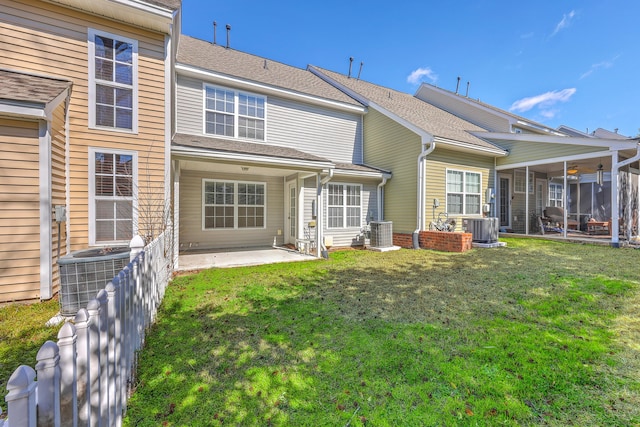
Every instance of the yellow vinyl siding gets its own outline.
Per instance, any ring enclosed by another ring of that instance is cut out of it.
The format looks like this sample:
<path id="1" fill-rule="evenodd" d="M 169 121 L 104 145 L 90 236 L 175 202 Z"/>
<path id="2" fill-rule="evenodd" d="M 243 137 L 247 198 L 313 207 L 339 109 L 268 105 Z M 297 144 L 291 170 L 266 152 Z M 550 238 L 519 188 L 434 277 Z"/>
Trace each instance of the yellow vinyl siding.
<path id="1" fill-rule="evenodd" d="M 0 0 L 0 54 L 5 68 L 37 73 L 71 80 L 73 84 L 69 110 L 69 199 L 70 251 L 87 247 L 89 240 L 88 207 L 89 200 L 88 147 L 95 147 L 107 150 L 132 150 L 138 152 L 138 176 L 139 200 L 145 196 L 146 189 L 153 188 L 153 192 L 164 191 L 165 145 L 165 122 L 171 118 L 165 117 L 165 94 L 164 35 L 45 2 L 32 0 L 17 1 L 11 0 Z M 88 73 L 88 47 L 87 40 L 89 28 L 111 33 L 138 41 L 138 134 L 89 128 Z M 52 156 L 59 157 L 60 152 L 56 151 Z"/>
<path id="2" fill-rule="evenodd" d="M 500 166 L 553 158 L 557 158 L 601 151 L 609 152 L 606 147 L 591 147 L 582 145 L 557 144 L 520 141 L 498 141 L 499 145 L 504 148 L 510 151 L 509 156 L 497 158 L 496 166 Z"/>
<path id="3" fill-rule="evenodd" d="M 38 298 L 40 290 L 39 275 L 40 262 L 39 257 L 40 251 L 39 182 L 39 157 L 38 153 L 39 133 L 39 122 L 9 120 L 0 118 L 0 152 L 3 159 L 0 164 L 0 301 L 6 301 Z M 20 161 L 15 160 L 15 154 L 21 152 Z M 5 160 L 8 154 L 15 161 Z"/>
<path id="4" fill-rule="evenodd" d="M 482 181 L 481 190 L 481 204 L 487 203 L 485 196 L 486 188 L 494 186 L 493 163 L 495 158 L 457 151 L 438 148 L 427 158 L 426 177 L 425 222 L 428 223 L 433 220 L 433 199 L 437 198 L 441 205 L 435 209 L 435 218 L 441 212 L 445 212 L 447 199 L 446 196 L 446 173 L 447 169 L 452 169 L 480 173 Z M 459 218 L 451 217 L 456 219 L 460 225 Z M 463 215 L 465 217 L 474 215 Z M 460 232 L 460 227 L 456 229 Z"/>
<path id="5" fill-rule="evenodd" d="M 384 218 L 393 222 L 393 231 L 400 233 L 409 233 L 414 231 L 416 227 L 417 179 L 417 158 L 421 151 L 421 140 L 419 136 L 377 111 L 370 108 L 364 119 L 364 156 L 365 164 L 391 171 L 394 176 L 386 183 L 384 191 Z"/>

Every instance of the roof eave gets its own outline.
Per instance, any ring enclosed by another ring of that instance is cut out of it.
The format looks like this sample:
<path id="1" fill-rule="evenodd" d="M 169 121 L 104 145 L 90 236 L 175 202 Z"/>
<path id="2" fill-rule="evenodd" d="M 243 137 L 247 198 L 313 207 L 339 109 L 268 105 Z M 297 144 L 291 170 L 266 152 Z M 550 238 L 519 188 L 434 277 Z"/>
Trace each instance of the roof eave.
<path id="1" fill-rule="evenodd" d="M 486 155 L 494 157 L 500 157 L 507 156 L 509 153 L 505 150 L 498 147 L 485 147 L 449 139 L 436 136 L 435 138 L 435 142 L 444 145 L 448 148 L 457 151 L 471 152 L 477 154 Z"/>
<path id="2" fill-rule="evenodd" d="M 320 171 L 328 169 L 334 169 L 335 165 L 332 162 L 307 160 L 293 159 L 274 156 L 274 157 L 256 154 L 237 153 L 201 148 L 187 147 L 173 144 L 171 150 L 171 154 L 179 156 L 194 157 L 199 159 L 231 161 L 259 165 L 265 165 L 292 168 L 313 171 Z"/>
<path id="3" fill-rule="evenodd" d="M 175 67 L 178 74 L 198 78 L 214 84 L 233 85 L 244 89 L 292 99 L 348 112 L 362 114 L 366 111 L 366 107 L 341 102 L 294 91 L 258 82 L 248 80 L 233 76 L 228 75 L 205 69 L 188 64 L 178 62 Z"/>

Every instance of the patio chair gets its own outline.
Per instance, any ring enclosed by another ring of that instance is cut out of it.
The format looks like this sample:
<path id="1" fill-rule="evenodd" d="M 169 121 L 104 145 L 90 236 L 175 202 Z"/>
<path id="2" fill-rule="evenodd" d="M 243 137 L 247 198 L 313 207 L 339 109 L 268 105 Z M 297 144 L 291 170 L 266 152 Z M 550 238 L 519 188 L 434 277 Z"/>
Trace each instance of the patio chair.
<path id="1" fill-rule="evenodd" d="M 544 214 L 544 218 L 553 225 L 559 228 L 563 231 L 565 227 L 564 220 L 564 209 L 561 207 L 546 207 L 543 212 Z M 579 222 L 576 220 L 568 218 L 566 228 L 569 230 L 579 230 Z"/>
<path id="2" fill-rule="evenodd" d="M 299 251 L 308 254 L 312 252 L 316 248 L 315 231 L 315 227 L 305 227 L 303 230 L 304 238 L 300 239 L 296 239 L 296 243 Z"/>

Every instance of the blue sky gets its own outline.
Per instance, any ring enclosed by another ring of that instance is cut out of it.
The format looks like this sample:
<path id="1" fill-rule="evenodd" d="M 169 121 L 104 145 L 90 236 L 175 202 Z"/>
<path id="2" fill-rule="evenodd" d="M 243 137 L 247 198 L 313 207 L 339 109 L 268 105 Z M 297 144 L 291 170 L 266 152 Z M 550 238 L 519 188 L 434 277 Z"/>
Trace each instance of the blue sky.
<path id="1" fill-rule="evenodd" d="M 477 0 L 459 2 L 352 0 L 325 0 L 318 2 L 295 0 L 276 1 L 222 0 L 183 0 L 183 33 L 206 40 L 213 40 L 213 20 L 218 21 L 217 42 L 226 45 L 226 24 L 231 25 L 230 44 L 232 48 L 302 68 L 311 64 L 347 74 L 350 56 L 354 58 L 352 74 L 356 76 L 363 61 L 361 79 L 412 94 L 423 81 L 452 91 L 456 89 L 457 77 L 461 78 L 459 93 L 465 94 L 469 83 L 469 96 L 552 127 L 563 124 L 582 131 L 592 131 L 600 127 L 628 136 L 638 135 L 640 124 L 640 2 L 616 0 L 553 1 L 545 0 L 526 2 Z"/>

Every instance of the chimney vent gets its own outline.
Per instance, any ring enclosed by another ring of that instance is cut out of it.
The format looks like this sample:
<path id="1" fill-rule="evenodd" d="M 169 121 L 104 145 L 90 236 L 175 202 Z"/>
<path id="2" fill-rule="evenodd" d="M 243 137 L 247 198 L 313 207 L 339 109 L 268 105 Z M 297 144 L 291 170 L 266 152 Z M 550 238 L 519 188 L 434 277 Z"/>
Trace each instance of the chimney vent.
<path id="1" fill-rule="evenodd" d="M 456 87 L 455 94 L 458 94 L 460 81 L 461 79 L 462 78 L 458 76 L 457 78 L 457 82 Z"/>
<path id="2" fill-rule="evenodd" d="M 350 60 L 349 65 L 348 78 L 351 78 L 352 64 L 354 59 L 355 58 L 351 57 L 349 58 L 349 62 Z"/>
<path id="3" fill-rule="evenodd" d="M 468 97 L 469 93 L 469 89 L 470 83 L 468 80 L 467 84 L 465 97 L 469 98 Z"/>
<path id="4" fill-rule="evenodd" d="M 230 46 L 230 34 L 231 26 L 228 24 L 226 24 L 227 35 L 227 39 L 226 48 L 229 48 Z"/>
<path id="5" fill-rule="evenodd" d="M 361 73 L 363 66 L 364 63 L 361 61 L 358 74 L 357 78 L 359 81 Z"/>
<path id="6" fill-rule="evenodd" d="M 215 21 L 213 21 L 213 44 L 216 45 L 217 43 L 216 37 L 217 27 L 217 22 Z"/>

